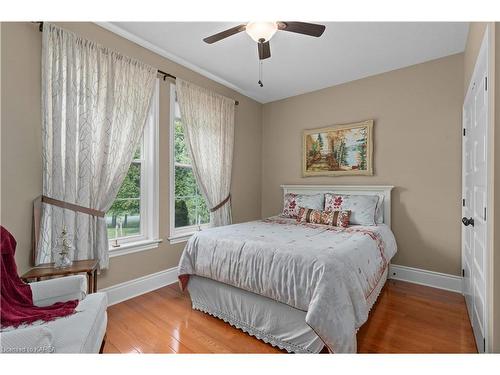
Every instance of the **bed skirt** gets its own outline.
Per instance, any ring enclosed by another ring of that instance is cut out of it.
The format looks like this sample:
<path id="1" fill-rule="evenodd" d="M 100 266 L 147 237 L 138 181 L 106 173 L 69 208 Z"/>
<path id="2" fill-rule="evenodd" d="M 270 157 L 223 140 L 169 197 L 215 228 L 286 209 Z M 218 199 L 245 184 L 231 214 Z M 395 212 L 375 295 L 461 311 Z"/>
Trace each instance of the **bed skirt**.
<path id="1" fill-rule="evenodd" d="M 188 288 L 194 309 L 210 314 L 259 339 L 274 346 L 292 353 L 319 353 L 324 345 L 322 341 L 316 334 L 305 322 L 306 312 L 294 308 L 266 297 L 206 278 L 192 275 L 189 281 Z"/>
<path id="2" fill-rule="evenodd" d="M 320 353 L 325 345 L 320 338 L 305 321 L 306 312 L 263 296 L 203 277 L 191 275 L 188 284 L 188 289 L 192 302 L 193 308 L 218 318 L 243 331 L 271 345 L 291 353 Z M 384 285 L 387 277 L 387 269 L 379 283 L 368 300 L 369 305 L 371 309 Z"/>

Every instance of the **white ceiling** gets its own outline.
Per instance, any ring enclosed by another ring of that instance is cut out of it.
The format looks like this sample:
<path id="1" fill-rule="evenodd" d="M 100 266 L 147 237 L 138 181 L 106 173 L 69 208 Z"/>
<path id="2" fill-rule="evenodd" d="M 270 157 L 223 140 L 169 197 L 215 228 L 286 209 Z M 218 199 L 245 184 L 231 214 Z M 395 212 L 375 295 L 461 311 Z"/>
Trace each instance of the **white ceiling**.
<path id="1" fill-rule="evenodd" d="M 271 40 L 271 58 L 263 61 L 263 88 L 258 87 L 258 57 L 256 43 L 244 32 L 238 34 L 211 45 L 204 43 L 203 38 L 238 24 L 238 22 L 114 22 L 101 25 L 158 52 L 171 59 L 222 83 L 262 103 L 273 101 L 408 66 L 464 51 L 469 23 L 433 22 L 376 23 L 372 22 L 325 22 L 326 29 L 322 37 L 316 38 L 288 32 L 278 31 Z"/>

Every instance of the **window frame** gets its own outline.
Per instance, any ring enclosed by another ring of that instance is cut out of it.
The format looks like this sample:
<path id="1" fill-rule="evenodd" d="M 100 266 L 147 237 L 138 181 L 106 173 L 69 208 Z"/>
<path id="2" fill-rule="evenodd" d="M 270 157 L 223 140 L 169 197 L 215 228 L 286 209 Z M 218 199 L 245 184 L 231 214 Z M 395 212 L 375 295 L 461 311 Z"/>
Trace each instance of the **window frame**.
<path id="1" fill-rule="evenodd" d="M 171 244 L 173 244 L 187 241 L 195 232 L 211 227 L 211 222 L 197 225 L 193 225 L 177 228 L 175 226 L 175 168 L 176 164 L 175 159 L 175 124 L 176 86 L 172 82 L 170 85 L 170 108 L 169 131 L 169 186 L 169 202 L 170 212 L 169 217 L 170 235 L 168 238 Z"/>
<path id="2" fill-rule="evenodd" d="M 117 247 L 115 239 L 109 240 L 109 256 L 112 257 L 150 249 L 157 247 L 162 240 L 158 238 L 159 234 L 159 206 L 158 202 L 159 192 L 159 79 L 157 79 L 154 86 L 154 91 L 151 104 L 148 115 L 147 121 L 144 128 L 141 144 L 141 159 L 134 159 L 134 161 L 140 160 L 141 164 L 140 199 L 140 234 L 122 237 L 117 239 Z"/>

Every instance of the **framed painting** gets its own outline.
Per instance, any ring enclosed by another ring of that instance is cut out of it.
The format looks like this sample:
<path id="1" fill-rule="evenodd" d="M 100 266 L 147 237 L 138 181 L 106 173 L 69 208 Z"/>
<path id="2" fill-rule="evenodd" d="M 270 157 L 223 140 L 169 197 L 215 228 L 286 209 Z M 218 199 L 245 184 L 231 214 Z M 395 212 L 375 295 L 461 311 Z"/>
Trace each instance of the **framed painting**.
<path id="1" fill-rule="evenodd" d="M 306 130 L 303 133 L 303 176 L 330 176 L 353 175 L 373 175 L 373 145 L 372 140 L 373 124 L 373 120 L 368 120 L 363 122 L 339 125 L 316 129 Z"/>

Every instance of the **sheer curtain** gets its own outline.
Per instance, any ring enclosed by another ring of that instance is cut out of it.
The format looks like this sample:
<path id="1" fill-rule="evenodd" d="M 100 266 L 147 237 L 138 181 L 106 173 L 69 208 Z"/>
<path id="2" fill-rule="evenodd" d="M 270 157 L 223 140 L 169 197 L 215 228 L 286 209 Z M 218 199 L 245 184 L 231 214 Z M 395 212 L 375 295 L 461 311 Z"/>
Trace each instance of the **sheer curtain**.
<path id="1" fill-rule="evenodd" d="M 222 96 L 213 92 L 177 78 L 176 83 L 177 98 L 179 103 L 186 143 L 190 153 L 194 174 L 198 185 L 211 211 L 211 223 L 215 226 L 227 225 L 232 223 L 230 195 L 234 137 L 234 116 L 235 104 L 233 100 Z"/>
<path id="2" fill-rule="evenodd" d="M 126 175 L 144 128 L 153 92 L 157 70 L 152 67 L 101 46 L 51 24 L 45 23 L 43 31 L 42 54 L 42 122 L 43 150 L 43 194 L 56 199 L 105 212 L 110 208 Z M 51 262 L 56 239 L 65 225 L 72 239 L 75 250 L 74 259 L 98 258 L 100 269 L 108 267 L 108 242 L 105 218 L 92 216 L 44 204 L 42 208 L 41 231 L 36 260 L 37 264 Z"/>

